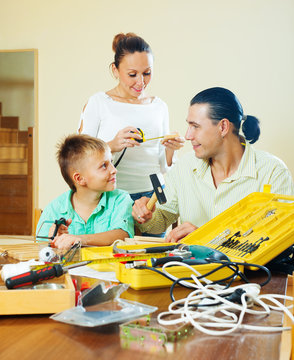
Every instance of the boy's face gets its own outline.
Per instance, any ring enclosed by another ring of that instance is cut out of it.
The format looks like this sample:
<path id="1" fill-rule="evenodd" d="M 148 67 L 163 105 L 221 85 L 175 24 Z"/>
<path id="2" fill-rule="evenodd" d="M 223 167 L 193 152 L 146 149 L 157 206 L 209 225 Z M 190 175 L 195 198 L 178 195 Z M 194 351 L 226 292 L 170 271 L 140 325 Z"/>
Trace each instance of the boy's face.
<path id="1" fill-rule="evenodd" d="M 111 153 L 109 149 L 104 153 L 99 153 L 98 151 L 87 156 L 83 161 L 79 172 L 84 181 L 83 185 L 85 185 L 90 190 L 100 192 L 111 191 L 116 188 L 116 176 L 117 170 L 113 165 L 111 161 Z"/>

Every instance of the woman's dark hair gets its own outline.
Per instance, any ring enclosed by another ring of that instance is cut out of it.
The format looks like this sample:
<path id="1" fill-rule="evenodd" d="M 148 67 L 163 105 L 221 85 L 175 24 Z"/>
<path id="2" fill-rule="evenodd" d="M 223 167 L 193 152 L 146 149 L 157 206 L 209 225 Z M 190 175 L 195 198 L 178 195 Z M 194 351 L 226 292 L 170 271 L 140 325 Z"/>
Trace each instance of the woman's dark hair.
<path id="1" fill-rule="evenodd" d="M 217 122 L 225 118 L 229 120 L 234 126 L 234 132 L 238 137 L 241 123 L 243 119 L 242 130 L 245 137 L 251 144 L 256 142 L 260 136 L 260 132 L 259 121 L 256 117 L 249 115 L 244 115 L 242 105 L 234 94 L 229 90 L 224 88 L 218 87 L 214 87 L 205 90 L 197 94 L 190 102 L 190 106 L 197 104 L 209 104 L 209 117 L 212 121 Z"/>
<path id="2" fill-rule="evenodd" d="M 112 48 L 115 53 L 114 60 L 114 65 L 118 68 L 121 61 L 124 56 L 128 54 L 132 54 L 136 52 L 143 52 L 152 53 L 151 49 L 148 43 L 142 38 L 133 33 L 129 33 L 123 34 L 124 33 L 120 33 L 115 36 L 112 44 Z"/>

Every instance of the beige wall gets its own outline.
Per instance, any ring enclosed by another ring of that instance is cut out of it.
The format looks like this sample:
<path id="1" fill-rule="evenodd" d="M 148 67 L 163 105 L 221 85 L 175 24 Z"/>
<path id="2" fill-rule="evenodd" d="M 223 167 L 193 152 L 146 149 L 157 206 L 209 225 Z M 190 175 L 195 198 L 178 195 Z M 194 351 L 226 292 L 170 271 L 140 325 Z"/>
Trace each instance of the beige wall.
<path id="1" fill-rule="evenodd" d="M 151 0 L 147 1 L 135 0 L 0 0 L 0 49 L 37 48 L 39 52 L 39 204 L 42 208 L 54 197 L 66 189 L 55 160 L 55 144 L 64 135 L 76 131 L 81 108 L 89 96 L 95 92 L 113 87 L 115 83 L 108 70 L 108 66 L 114 57 L 111 48 L 112 37 L 118 32 L 133 31 L 144 37 L 151 44 L 155 57 L 155 72 L 150 91 L 167 102 L 170 111 L 171 129 L 185 133 L 185 121 L 189 99 L 199 91 L 212 86 L 224 86 L 236 93 L 244 107 L 245 113 L 260 117 L 262 135 L 256 146 L 271 152 L 283 159 L 294 175 L 294 147 L 292 137 L 294 133 L 293 111 L 294 77 L 294 0 Z M 184 151 L 190 149 L 187 144 Z"/>

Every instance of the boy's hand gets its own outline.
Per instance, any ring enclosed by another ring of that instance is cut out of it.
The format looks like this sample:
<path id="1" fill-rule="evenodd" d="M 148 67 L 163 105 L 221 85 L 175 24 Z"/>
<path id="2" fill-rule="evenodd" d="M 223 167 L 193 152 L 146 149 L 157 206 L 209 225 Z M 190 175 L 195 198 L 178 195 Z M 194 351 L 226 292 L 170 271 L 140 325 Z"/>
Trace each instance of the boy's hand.
<path id="1" fill-rule="evenodd" d="M 198 228 L 189 222 L 184 222 L 186 223 L 181 224 L 171 231 L 170 231 L 165 240 L 165 242 L 177 242 L 197 229 Z"/>
<path id="2" fill-rule="evenodd" d="M 136 200 L 133 206 L 132 215 L 135 220 L 139 223 L 144 223 L 151 219 L 152 218 L 152 214 L 155 210 L 155 205 L 152 210 L 151 212 L 146 206 L 150 198 L 146 197 L 139 198 L 141 199 Z"/>
<path id="3" fill-rule="evenodd" d="M 71 224 L 72 220 L 73 219 L 69 219 L 67 220 L 66 221 L 66 225 L 61 224 L 58 229 L 56 236 L 58 236 L 65 233 L 68 233 L 68 226 Z M 54 224 L 50 227 L 48 236 L 51 237 L 52 237 L 56 227 L 56 225 Z"/>
<path id="4" fill-rule="evenodd" d="M 80 236 L 76 235 L 69 234 L 67 233 L 63 233 L 63 234 L 56 236 L 52 242 L 52 247 L 59 248 L 57 249 L 67 250 L 71 248 L 71 246 L 78 242 L 81 242 L 82 244 L 82 240 Z"/>

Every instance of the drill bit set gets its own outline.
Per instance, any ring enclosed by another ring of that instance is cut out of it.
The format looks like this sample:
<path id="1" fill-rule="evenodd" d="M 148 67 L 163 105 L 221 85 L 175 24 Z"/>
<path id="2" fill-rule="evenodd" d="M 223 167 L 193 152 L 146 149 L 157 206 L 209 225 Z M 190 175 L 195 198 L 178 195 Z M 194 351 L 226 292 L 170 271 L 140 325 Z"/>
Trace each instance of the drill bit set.
<path id="1" fill-rule="evenodd" d="M 227 255 L 231 261 L 236 261 L 247 262 L 262 265 L 266 264 L 294 244 L 294 197 L 267 193 L 252 193 L 207 223 L 185 238 L 184 242 L 188 244 L 196 243 L 207 246 L 220 251 Z"/>

